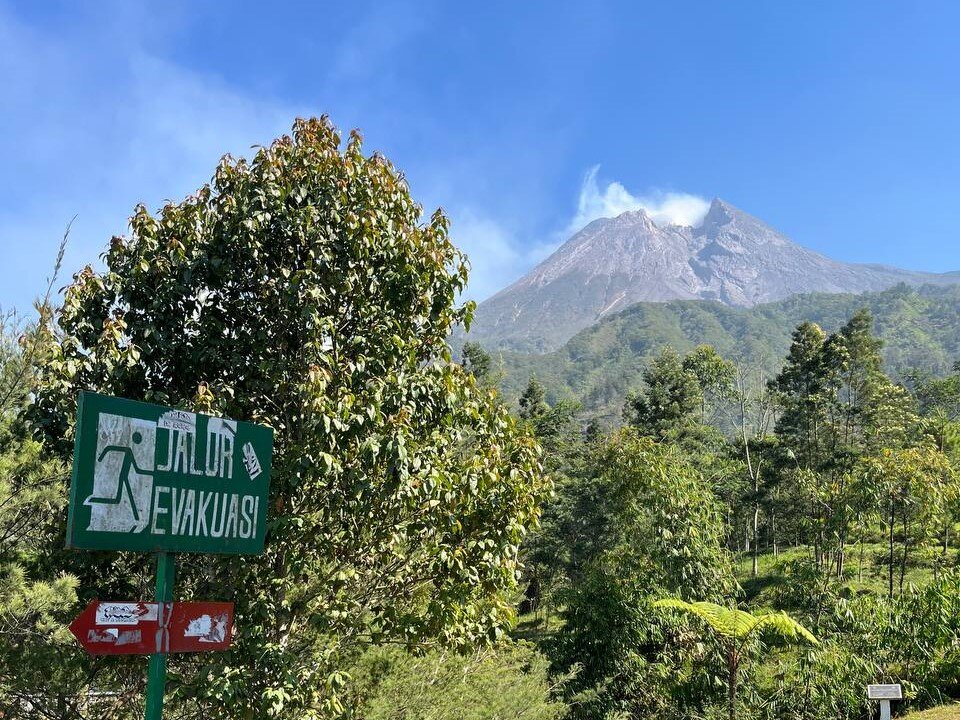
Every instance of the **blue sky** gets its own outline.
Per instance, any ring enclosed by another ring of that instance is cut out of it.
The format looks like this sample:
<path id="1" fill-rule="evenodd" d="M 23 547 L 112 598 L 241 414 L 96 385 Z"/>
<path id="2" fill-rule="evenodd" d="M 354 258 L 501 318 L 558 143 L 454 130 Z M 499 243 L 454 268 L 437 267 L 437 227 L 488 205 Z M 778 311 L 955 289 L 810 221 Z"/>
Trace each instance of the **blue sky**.
<path id="1" fill-rule="evenodd" d="M 453 216 L 453 237 L 472 257 L 471 296 L 481 299 L 523 273 L 585 219 L 639 203 L 682 218 L 696 213 L 701 198 L 721 197 L 772 224 L 802 244 L 842 260 L 885 263 L 932 271 L 960 269 L 960 141 L 960 42 L 960 3 L 950 2 L 579 2 L 244 3 L 28 2 L 0 0 L 0 261 L 0 307 L 27 309 L 49 273 L 64 225 L 76 214 L 65 270 L 67 275 L 96 259 L 139 201 L 153 207 L 188 194 L 209 178 L 221 153 L 243 154 L 289 129 L 294 116 L 327 113 L 340 128 L 361 127 L 369 150 L 381 150 L 406 172 L 415 195 L 428 209 L 441 205 Z"/>

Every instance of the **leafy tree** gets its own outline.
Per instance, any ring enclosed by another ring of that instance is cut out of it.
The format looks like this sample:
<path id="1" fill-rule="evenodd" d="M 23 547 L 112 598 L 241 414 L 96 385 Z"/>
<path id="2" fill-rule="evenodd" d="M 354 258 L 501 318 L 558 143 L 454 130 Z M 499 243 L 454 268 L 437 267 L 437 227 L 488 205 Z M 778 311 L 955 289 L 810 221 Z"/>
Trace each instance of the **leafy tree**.
<path id="1" fill-rule="evenodd" d="M 698 657 L 698 650 L 686 638 L 670 636 L 665 625 L 649 608 L 655 590 L 643 576 L 619 572 L 618 566 L 596 563 L 583 568 L 577 582 L 565 593 L 564 624 L 548 646 L 558 670 L 572 675 L 564 697 L 570 709 L 569 716 L 578 720 L 591 720 L 603 718 L 687 716 L 686 710 L 699 710 L 711 694 L 712 679 L 708 673 L 692 674 L 689 670 L 691 657 Z"/>
<path id="2" fill-rule="evenodd" d="M 911 371 L 909 378 L 913 385 L 914 395 L 919 406 L 919 411 L 923 419 L 923 431 L 934 441 L 941 452 L 954 455 L 960 451 L 960 429 L 957 424 L 960 419 L 960 363 L 956 363 L 952 374 L 945 377 L 938 377 L 915 370 Z"/>
<path id="3" fill-rule="evenodd" d="M 697 467 L 688 461 L 681 450 L 673 446 L 658 444 L 628 429 L 613 436 L 598 459 L 600 476 L 604 479 L 611 497 L 611 549 L 636 572 L 642 568 L 644 575 L 658 586 L 689 598 L 705 598 L 722 596 L 733 588 L 729 556 L 722 547 L 722 513 L 714 495 Z"/>
<path id="4" fill-rule="evenodd" d="M 394 647 L 373 649 L 364 654 L 352 670 L 355 679 L 349 691 L 356 697 L 357 716 L 370 720 L 483 720 L 498 718 L 514 718 L 518 720 L 553 720 L 562 716 L 565 706 L 553 698 L 547 660 L 527 643 L 505 643 L 496 647 L 461 655 L 438 651 L 416 656 Z"/>
<path id="5" fill-rule="evenodd" d="M 549 410 L 544 387 L 535 377 L 531 377 L 526 388 L 519 398 L 519 403 L 520 417 L 526 420 L 535 420 L 541 417 Z"/>
<path id="6" fill-rule="evenodd" d="M 50 708 L 38 700 L 35 690 L 53 681 L 61 683 L 79 680 L 76 664 L 64 659 L 64 645 L 73 646 L 73 640 L 62 624 L 77 600 L 77 579 L 64 571 L 57 554 L 48 550 L 62 543 L 60 516 L 65 503 L 65 490 L 61 481 L 66 468 L 56 460 L 45 457 L 40 443 L 32 437 L 25 419 L 35 381 L 35 366 L 41 355 L 44 337 L 42 330 L 50 314 L 50 299 L 63 259 L 70 230 L 67 226 L 45 294 L 35 305 L 40 317 L 36 323 L 27 323 L 15 313 L 0 314 L 0 717 L 20 717 L 32 712 L 51 718 Z M 57 711 L 65 715 L 77 710 L 63 697 L 57 699 Z"/>
<path id="7" fill-rule="evenodd" d="M 696 374 L 685 366 L 679 354 L 667 345 L 643 373 L 643 380 L 646 386 L 644 391 L 628 396 L 624 412 L 624 418 L 646 435 L 662 439 L 668 432 L 687 427 L 695 421 L 696 413 L 703 407 L 704 397 Z"/>
<path id="8" fill-rule="evenodd" d="M 492 360 L 490 356 L 482 347 L 479 343 L 468 341 L 462 346 L 462 364 L 465 370 L 470 373 L 479 381 L 487 379 L 491 371 Z"/>
<path id="9" fill-rule="evenodd" d="M 905 574 L 911 550 L 941 527 L 942 517 L 949 503 L 957 497 L 958 489 L 952 467 L 946 457 L 932 446 L 900 449 L 885 449 L 875 456 L 861 460 L 859 479 L 864 487 L 864 493 L 871 492 L 886 526 L 888 545 L 888 596 L 893 597 L 895 568 L 899 565 L 899 591 L 902 595 Z M 896 524 L 899 518 L 901 526 L 901 550 L 899 562 L 895 555 Z"/>
<path id="10" fill-rule="evenodd" d="M 827 718 L 854 720 L 870 717 L 875 708 L 867 699 L 864 690 L 866 685 L 887 678 L 878 659 L 873 645 L 868 652 L 866 643 L 849 643 L 847 635 L 830 640 L 817 635 L 822 644 L 816 651 L 802 654 L 786 653 L 765 665 L 763 672 L 773 676 L 773 688 L 761 690 L 762 718 L 788 718 L 792 720 L 820 720 Z M 847 629 L 847 633 L 851 635 L 858 630 Z"/>
<path id="11" fill-rule="evenodd" d="M 827 410 L 832 397 L 836 381 L 832 371 L 830 359 L 825 356 L 826 333 L 815 323 L 804 322 L 794 331 L 789 352 L 781 372 L 770 384 L 770 388 L 776 395 L 780 410 L 775 430 L 791 450 L 797 465 L 805 469 L 816 469 L 822 464 L 828 439 L 825 435 L 827 424 Z"/>
<path id="12" fill-rule="evenodd" d="M 762 378 L 752 388 L 747 369 L 739 365 L 735 370 L 735 397 L 738 408 L 738 421 L 739 431 L 737 439 L 742 460 L 749 482 L 749 497 L 751 508 L 750 524 L 752 533 L 751 576 L 756 577 L 758 573 L 759 547 L 759 522 L 764 492 L 763 479 L 768 476 L 765 460 L 771 453 L 773 442 L 768 436 L 774 413 L 773 402 Z M 772 519 L 774 555 L 777 551 L 776 526 L 776 510 L 770 513 Z"/>
<path id="13" fill-rule="evenodd" d="M 69 675 L 73 668 L 62 660 L 65 645 L 73 645 L 72 640 L 61 624 L 76 602 L 76 579 L 52 565 L 41 549 L 53 542 L 62 543 L 62 536 L 57 537 L 60 524 L 55 520 L 65 506 L 65 494 L 61 479 L 65 471 L 63 464 L 43 458 L 41 444 L 31 437 L 23 421 L 33 377 L 31 362 L 35 358 L 36 329 L 25 325 L 12 314 L 0 319 L 0 717 L 21 717 L 25 709 L 30 707 L 32 691 L 55 676 Z"/>
<path id="14" fill-rule="evenodd" d="M 540 527 L 530 535 L 522 546 L 524 571 L 523 579 L 526 584 L 525 596 L 518 607 L 521 613 L 536 612 L 544 630 L 549 630 L 550 621 L 562 599 L 573 585 L 581 580 L 586 569 L 585 558 L 595 556 L 597 546 L 603 543 L 605 521 L 597 511 L 605 500 L 595 478 L 572 476 L 554 473 L 555 495 L 544 506 Z"/>
<path id="15" fill-rule="evenodd" d="M 945 377 L 936 377 L 928 373 L 914 370 L 909 374 L 908 381 L 913 385 L 913 392 L 921 416 L 919 425 L 922 435 L 932 441 L 938 450 L 949 458 L 955 466 L 960 458 L 960 362 L 953 365 L 953 373 Z M 950 500 L 947 504 L 942 533 L 942 553 L 945 560 L 950 544 L 951 530 L 960 517 L 960 502 Z"/>
<path id="16" fill-rule="evenodd" d="M 895 384 L 883 373 L 881 353 L 883 342 L 873 334 L 873 319 L 869 310 L 861 309 L 838 332 L 830 336 L 825 347 L 825 361 L 833 363 L 837 385 L 836 409 L 832 429 L 836 461 L 841 470 L 849 470 L 859 456 L 877 449 L 905 443 L 913 431 L 916 423 L 912 400 L 905 389 Z"/>
<path id="17" fill-rule="evenodd" d="M 514 615 L 507 597 L 515 588 L 519 542 L 536 517 L 548 483 L 540 472 L 537 444 L 493 397 L 451 360 L 446 341 L 454 324 L 469 322 L 472 307 L 453 304 L 466 283 L 467 263 L 448 238 L 448 221 L 439 210 L 425 222 L 402 176 L 381 155 L 364 156 L 359 133 L 345 143 L 326 119 L 297 120 L 292 133 L 259 150 L 251 162 L 224 157 L 210 185 L 155 215 L 139 205 L 131 219 L 131 235 L 112 239 L 101 273 L 88 267 L 76 275 L 50 333 L 32 418 L 64 454 L 69 449 L 77 391 L 83 388 L 262 423 L 276 430 L 267 548 L 263 557 L 181 557 L 177 596 L 234 600 L 238 634 L 232 653 L 202 658 L 174 660 L 175 703 L 205 717 L 328 717 L 341 712 L 344 659 L 371 643 L 468 648 L 499 637 Z M 142 559 L 88 554 L 76 561 L 86 595 L 116 576 L 112 591 L 133 592 L 143 587 Z M 105 689 L 91 665 L 92 682 Z"/>
<path id="18" fill-rule="evenodd" d="M 595 457 L 596 467 L 590 487 L 592 502 L 579 505 L 581 526 L 591 532 L 592 545 L 581 544 L 576 578 L 564 596 L 564 628 L 552 650 L 558 668 L 568 669 L 579 663 L 583 668 L 567 689 L 571 697 L 585 693 L 593 698 L 582 710 L 584 716 L 599 716 L 616 710 L 638 714 L 685 702 L 695 705 L 706 697 L 705 692 L 684 690 L 673 682 L 690 648 L 682 643 L 674 649 L 648 608 L 651 599 L 666 592 L 692 599 L 719 599 L 735 590 L 729 557 L 723 546 L 723 520 L 720 507 L 705 480 L 678 448 L 639 436 L 635 430 L 624 430 L 614 435 Z M 702 677 L 690 682 L 693 687 L 707 688 L 710 680 Z M 664 687 L 652 686 L 648 678 L 661 678 Z M 672 701 L 672 687 L 679 693 Z"/>
<path id="19" fill-rule="evenodd" d="M 583 534 L 582 509 L 575 510 L 590 493 L 585 491 L 591 482 L 585 473 L 595 440 L 591 441 L 581 431 L 576 419 L 580 405 L 562 400 L 551 407 L 542 396 L 542 388 L 533 378 L 520 413 L 527 415 L 526 420 L 544 450 L 544 468 L 552 478 L 554 491 L 544 506 L 540 525 L 529 534 L 522 546 L 524 572 L 522 580 L 526 586 L 525 597 L 519 608 L 521 613 L 544 610 L 543 622 L 548 627 L 554 598 L 570 577 L 571 566 L 569 558 L 577 555 L 576 547 L 583 542 L 589 543 L 592 536 Z"/>
<path id="20" fill-rule="evenodd" d="M 825 360 L 833 363 L 837 384 L 837 395 L 831 407 L 831 423 L 829 427 L 831 447 L 829 464 L 820 470 L 829 473 L 829 491 L 824 494 L 832 511 L 829 527 L 836 540 L 836 573 L 842 577 L 845 563 L 845 550 L 852 521 L 870 498 L 850 492 L 849 479 L 859 458 L 885 448 L 899 447 L 905 444 L 917 425 L 909 394 L 901 387 L 893 384 L 882 371 L 881 347 L 884 343 L 873 335 L 873 318 L 868 309 L 861 309 L 836 333 L 830 336 L 825 346 Z"/>
<path id="21" fill-rule="evenodd" d="M 718 402 L 731 396 L 735 388 L 737 370 L 735 365 L 721 357 L 713 347 L 702 343 L 684 357 L 682 363 L 683 369 L 692 374 L 696 379 L 701 392 L 701 422 L 706 423 L 708 419 L 708 410 Z"/>
<path id="22" fill-rule="evenodd" d="M 808 630 L 784 612 L 764 613 L 755 614 L 705 601 L 691 602 L 673 598 L 666 598 L 655 602 L 654 607 L 675 609 L 691 615 L 703 622 L 710 631 L 719 641 L 723 651 L 727 669 L 728 711 L 730 720 L 735 720 L 737 712 L 737 698 L 739 673 L 743 661 L 749 657 L 751 642 L 764 633 L 772 634 L 791 642 L 804 642 L 815 645 L 819 642 Z"/>
<path id="23" fill-rule="evenodd" d="M 878 452 L 884 447 L 903 447 L 915 432 L 916 419 L 908 392 L 890 381 L 881 370 L 880 341 L 872 335 L 872 317 L 868 311 L 860 310 L 839 331 L 829 336 L 812 323 L 802 323 L 794 333 L 794 340 L 784 368 L 770 386 L 782 411 L 775 430 L 785 453 L 781 468 L 785 472 L 791 463 L 796 481 L 809 500 L 808 521 L 818 563 L 842 577 L 851 527 L 862 523 L 863 514 L 869 511 L 870 496 L 857 493 L 863 486 L 849 483 L 860 457 Z"/>
<path id="24" fill-rule="evenodd" d="M 862 639 L 861 653 L 868 653 L 882 664 L 886 675 L 905 684 L 908 696 L 921 705 L 937 704 L 943 701 L 944 690 L 955 688 L 960 638 L 960 576 L 955 568 L 922 587 L 907 588 L 900 597 L 886 607 L 868 608 L 870 625 L 868 632 L 850 642 L 856 646 L 858 639 Z M 903 642 L 903 638 L 910 638 L 909 642 Z"/>
<path id="25" fill-rule="evenodd" d="M 873 335 L 873 318 L 868 309 L 861 309 L 835 334 L 830 337 L 829 341 L 837 369 L 839 384 L 839 399 L 842 413 L 841 436 L 842 442 L 849 446 L 855 444 L 854 434 L 864 423 L 861 417 L 875 388 L 877 378 L 881 373 L 881 355 L 882 341 Z"/>

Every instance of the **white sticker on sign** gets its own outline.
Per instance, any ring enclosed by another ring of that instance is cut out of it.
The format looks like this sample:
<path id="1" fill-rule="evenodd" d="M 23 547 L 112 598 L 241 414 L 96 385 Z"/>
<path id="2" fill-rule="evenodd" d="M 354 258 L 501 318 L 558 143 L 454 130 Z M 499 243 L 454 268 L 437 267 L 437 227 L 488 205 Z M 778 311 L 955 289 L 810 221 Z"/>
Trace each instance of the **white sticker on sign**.
<path id="1" fill-rule="evenodd" d="M 243 445 L 243 462 L 246 469 L 251 480 L 255 479 L 262 473 L 262 467 L 253 447 L 252 443 L 248 442 Z"/>
<path id="2" fill-rule="evenodd" d="M 203 642 L 220 643 L 226 638 L 226 629 L 228 618 L 227 614 L 220 614 L 212 617 L 206 613 L 197 618 L 193 619 L 188 622 L 188 626 L 184 633 L 184 637 L 194 637 L 199 638 L 199 642 Z"/>
<path id="3" fill-rule="evenodd" d="M 136 625 L 141 621 L 157 621 L 157 606 L 153 603 L 123 602 L 115 603 L 102 603 L 97 607 L 95 621 L 96 625 Z"/>

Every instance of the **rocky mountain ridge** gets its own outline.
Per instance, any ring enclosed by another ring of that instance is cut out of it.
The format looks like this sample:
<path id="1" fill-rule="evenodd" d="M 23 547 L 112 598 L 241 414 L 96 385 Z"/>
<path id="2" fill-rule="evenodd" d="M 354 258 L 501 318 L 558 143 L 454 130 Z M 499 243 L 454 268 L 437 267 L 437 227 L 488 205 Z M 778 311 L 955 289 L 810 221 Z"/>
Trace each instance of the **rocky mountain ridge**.
<path id="1" fill-rule="evenodd" d="M 595 220 L 582 229 L 525 276 L 479 305 L 468 337 L 491 349 L 502 348 L 530 352 L 552 351 L 582 329 L 637 302 L 661 302 L 680 299 L 714 300 L 733 307 L 748 307 L 806 292 L 855 293 L 882 290 L 904 282 L 912 285 L 960 283 L 960 273 L 933 274 L 888 267 L 839 262 L 797 244 L 762 221 L 716 198 L 699 226 L 658 225 L 642 210 L 630 211 L 613 218 Z"/>

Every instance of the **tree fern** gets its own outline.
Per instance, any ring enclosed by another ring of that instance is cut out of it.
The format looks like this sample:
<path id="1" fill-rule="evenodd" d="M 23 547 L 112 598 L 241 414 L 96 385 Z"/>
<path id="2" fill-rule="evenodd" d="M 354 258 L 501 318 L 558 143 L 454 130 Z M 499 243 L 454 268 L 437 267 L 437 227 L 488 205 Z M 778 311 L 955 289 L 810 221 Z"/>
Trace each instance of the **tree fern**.
<path id="1" fill-rule="evenodd" d="M 801 624 L 782 611 L 754 614 L 740 609 L 727 607 L 709 602 L 689 602 L 674 598 L 667 598 L 654 602 L 654 607 L 678 610 L 695 617 L 704 622 L 716 636 L 724 650 L 728 676 L 728 704 L 730 720 L 735 720 L 736 715 L 738 672 L 748 642 L 755 637 L 764 633 L 774 634 L 789 642 L 819 644 L 817 639 Z"/>

